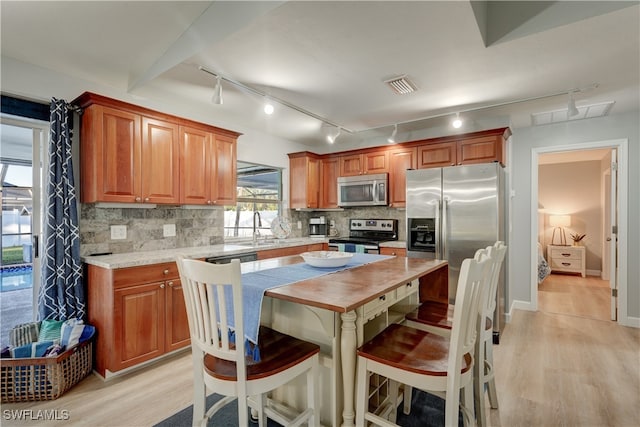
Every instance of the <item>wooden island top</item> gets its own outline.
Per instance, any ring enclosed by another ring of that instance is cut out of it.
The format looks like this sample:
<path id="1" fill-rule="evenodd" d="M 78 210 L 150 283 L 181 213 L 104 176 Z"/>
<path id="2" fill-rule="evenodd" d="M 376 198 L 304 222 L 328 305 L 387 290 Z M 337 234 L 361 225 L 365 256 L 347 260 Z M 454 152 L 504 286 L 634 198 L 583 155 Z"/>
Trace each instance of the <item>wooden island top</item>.
<path id="1" fill-rule="evenodd" d="M 321 308 L 340 313 L 350 312 L 404 284 L 426 275 L 447 265 L 446 261 L 440 260 L 397 257 L 385 259 L 360 266 L 297 282 L 265 291 L 266 296 L 305 305 Z M 291 256 L 252 262 L 242 264 L 242 273 L 278 267 L 304 262 L 299 255 Z"/>

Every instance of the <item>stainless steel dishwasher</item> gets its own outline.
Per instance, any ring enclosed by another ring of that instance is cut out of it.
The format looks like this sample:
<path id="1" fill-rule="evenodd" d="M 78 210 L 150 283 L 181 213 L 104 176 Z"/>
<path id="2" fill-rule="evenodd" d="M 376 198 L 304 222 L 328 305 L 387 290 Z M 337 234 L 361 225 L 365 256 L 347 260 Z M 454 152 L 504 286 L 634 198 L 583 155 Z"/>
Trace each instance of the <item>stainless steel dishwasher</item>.
<path id="1" fill-rule="evenodd" d="M 225 255 L 206 258 L 205 261 L 210 263 L 219 264 L 224 264 L 229 263 L 233 259 L 239 259 L 241 263 L 244 262 L 257 261 L 257 252 L 248 252 L 250 253 L 245 253 L 230 255 Z"/>

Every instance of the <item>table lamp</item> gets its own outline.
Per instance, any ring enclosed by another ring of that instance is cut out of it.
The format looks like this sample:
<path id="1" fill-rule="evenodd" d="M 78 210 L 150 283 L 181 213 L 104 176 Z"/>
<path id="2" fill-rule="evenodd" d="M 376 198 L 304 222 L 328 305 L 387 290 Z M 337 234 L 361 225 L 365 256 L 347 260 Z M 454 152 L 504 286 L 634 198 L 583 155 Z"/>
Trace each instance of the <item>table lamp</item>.
<path id="1" fill-rule="evenodd" d="M 560 246 L 567 246 L 566 241 L 566 237 L 564 227 L 569 227 L 571 224 L 571 215 L 550 215 L 549 220 L 549 224 L 554 227 L 551 244 L 554 245 L 555 235 L 557 229 L 559 229 Z"/>

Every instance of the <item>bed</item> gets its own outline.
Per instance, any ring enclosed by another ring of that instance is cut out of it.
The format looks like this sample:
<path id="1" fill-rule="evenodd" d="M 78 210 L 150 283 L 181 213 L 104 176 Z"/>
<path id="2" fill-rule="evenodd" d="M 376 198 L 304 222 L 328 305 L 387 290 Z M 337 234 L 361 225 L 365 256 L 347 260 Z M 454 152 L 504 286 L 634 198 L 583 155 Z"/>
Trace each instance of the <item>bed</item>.
<path id="1" fill-rule="evenodd" d="M 542 283 L 546 277 L 550 274 L 551 270 L 543 254 L 542 246 L 538 241 L 537 245 L 538 251 L 538 284 Z"/>

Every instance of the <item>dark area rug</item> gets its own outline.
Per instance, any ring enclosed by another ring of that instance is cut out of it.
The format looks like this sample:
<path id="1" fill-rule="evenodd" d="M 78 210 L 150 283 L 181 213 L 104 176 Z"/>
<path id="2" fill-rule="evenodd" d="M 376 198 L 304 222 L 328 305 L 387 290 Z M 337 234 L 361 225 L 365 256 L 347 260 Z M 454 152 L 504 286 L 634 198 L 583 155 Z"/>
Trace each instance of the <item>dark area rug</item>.
<path id="1" fill-rule="evenodd" d="M 400 426 L 409 427 L 444 426 L 444 410 L 445 404 L 444 400 L 436 396 L 414 389 L 413 393 L 411 411 L 411 415 L 404 415 L 402 411 L 402 405 L 398 409 L 397 422 Z M 208 426 L 211 427 L 217 426 L 234 427 L 238 426 L 237 411 L 237 402 L 232 402 L 224 407 L 209 420 Z M 155 427 L 187 427 L 191 426 L 192 420 L 192 408 L 191 406 L 184 409 L 154 426 Z M 221 398 L 219 395 L 213 394 L 207 397 L 206 407 L 208 408 L 215 402 Z M 268 427 L 281 427 L 281 425 L 271 420 L 268 420 Z M 463 426 L 462 417 L 460 414 L 459 421 L 459 426 Z M 249 425 L 257 425 L 257 423 Z"/>

